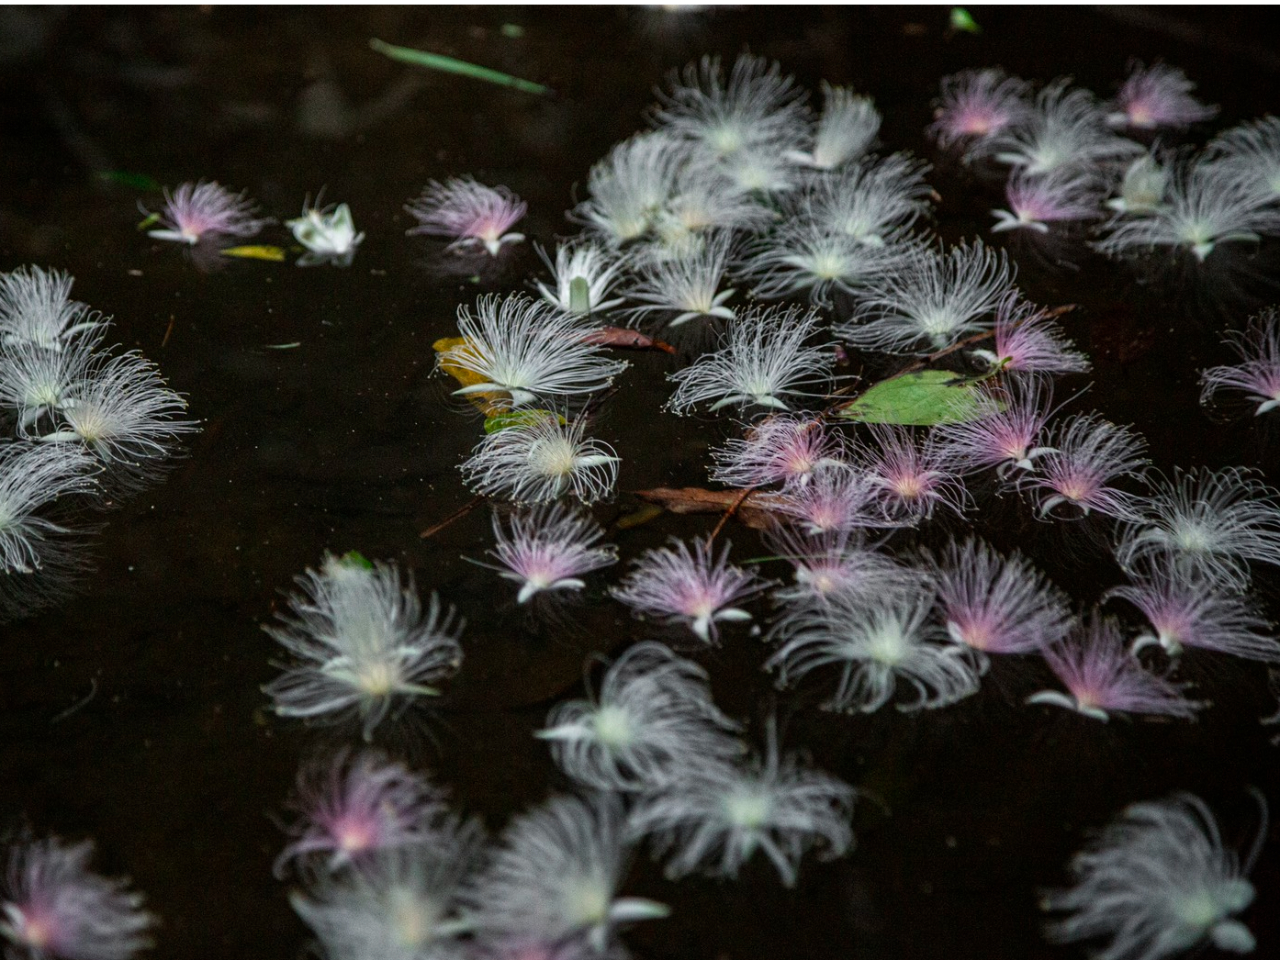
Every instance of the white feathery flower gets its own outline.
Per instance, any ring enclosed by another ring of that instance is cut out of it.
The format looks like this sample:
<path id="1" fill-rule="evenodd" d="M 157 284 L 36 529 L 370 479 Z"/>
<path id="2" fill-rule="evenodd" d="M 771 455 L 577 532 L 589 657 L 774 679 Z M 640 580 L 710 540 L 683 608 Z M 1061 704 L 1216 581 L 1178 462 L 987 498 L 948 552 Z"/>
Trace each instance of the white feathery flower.
<path id="1" fill-rule="evenodd" d="M 1177 472 L 1173 481 L 1158 483 L 1144 501 L 1141 516 L 1126 526 L 1115 551 L 1118 562 L 1128 570 L 1167 559 L 1183 577 L 1205 577 L 1241 590 L 1249 583 L 1248 561 L 1280 565 L 1280 493 L 1243 468 L 1231 467 L 1218 470 L 1199 469 Z"/>
<path id="2" fill-rule="evenodd" d="M 622 298 L 610 298 L 610 294 L 624 267 L 624 262 L 590 240 L 562 243 L 557 246 L 554 264 L 540 247 L 539 254 L 552 272 L 552 285 L 548 286 L 539 281 L 536 285 L 544 300 L 568 313 L 586 315 L 610 310 L 624 302 Z M 586 304 L 576 304 L 573 289 L 574 281 L 586 282 Z"/>
<path id="3" fill-rule="evenodd" d="M 1202 162 L 1173 172 L 1166 187 L 1164 202 L 1143 216 L 1114 218 L 1107 226 L 1107 235 L 1095 244 L 1096 248 L 1111 257 L 1163 247 L 1186 250 L 1203 262 L 1219 244 L 1234 242 L 1257 242 L 1264 236 L 1280 235 L 1280 207 L 1275 202 L 1275 196 L 1256 183 Z"/>
<path id="4" fill-rule="evenodd" d="M 477 821 L 460 822 L 451 817 L 438 830 L 430 843 L 387 850 L 363 861 L 358 868 L 335 874 L 323 872 L 311 888 L 291 894 L 290 903 L 319 939 L 325 960 L 420 960 L 427 956 L 435 958 L 463 957 L 463 949 L 454 938 L 468 926 L 456 913 L 459 889 L 464 877 L 478 861 L 484 832 Z"/>
<path id="5" fill-rule="evenodd" d="M 755 232 L 768 226 L 774 218 L 774 213 L 760 198 L 734 181 L 719 163 L 692 159 L 679 170 L 671 194 L 655 221 L 655 228 L 659 234 L 699 233 L 707 230 L 744 231 Z"/>
<path id="6" fill-rule="evenodd" d="M 808 122 L 804 91 L 790 76 L 782 77 L 779 64 L 745 54 L 737 59 L 726 83 L 719 58 L 707 57 L 670 78 L 670 93 L 660 94 L 661 103 L 653 116 L 660 129 L 697 144 L 714 156 L 726 157 L 742 150 L 763 145 L 787 148 L 804 141 Z"/>
<path id="7" fill-rule="evenodd" d="M 879 131 L 882 119 L 871 98 L 854 94 L 852 90 L 844 87 L 832 87 L 823 80 L 824 108 L 815 133 L 812 151 L 788 151 L 787 158 L 793 162 L 820 170 L 832 170 L 863 155 L 872 145 Z"/>
<path id="8" fill-rule="evenodd" d="M 709 317 L 732 321 L 735 317 L 734 310 L 724 304 L 736 292 L 732 289 L 720 290 L 729 266 L 733 244 L 732 234 L 727 231 L 719 231 L 706 236 L 699 250 L 686 257 L 651 263 L 642 268 L 637 283 L 626 291 L 629 298 L 640 303 L 630 311 L 637 320 L 655 312 L 676 314 L 666 321 L 668 326 L 675 327 L 698 318 Z"/>
<path id="9" fill-rule="evenodd" d="M 1205 150 L 1209 158 L 1208 165 L 1219 174 L 1258 187 L 1261 192 L 1270 195 L 1273 200 L 1280 197 L 1280 117 L 1270 116 L 1228 129 L 1213 139 Z"/>
<path id="10" fill-rule="evenodd" d="M 517 603 L 524 604 L 538 594 L 548 591 L 580 590 L 586 587 L 581 575 L 617 563 L 617 549 L 611 543 L 602 547 L 594 545 L 605 535 L 603 529 L 589 514 L 559 503 L 537 506 L 528 512 L 511 516 L 508 531 L 496 514 L 492 521 L 497 546 L 488 553 L 498 561 L 496 568 L 502 577 L 520 584 Z"/>
<path id="11" fill-rule="evenodd" d="M 69 533 L 67 528 L 38 514 L 40 510 L 60 497 L 90 492 L 94 484 L 90 475 L 95 465 L 93 459 L 80 448 L 61 445 L 36 445 L 18 442 L 0 444 L 0 575 L 14 573 L 30 573 L 40 568 L 45 544 L 49 538 Z"/>
<path id="12" fill-rule="evenodd" d="M 1070 79 L 1060 78 L 1042 89 L 1036 96 L 1034 106 L 1016 122 L 994 137 L 991 148 L 999 162 L 1011 165 L 1030 175 L 1046 174 L 1067 167 L 1088 168 L 1120 161 L 1142 152 L 1142 146 L 1113 132 L 1106 123 L 1106 111 L 1086 89 L 1070 89 Z"/>
<path id="13" fill-rule="evenodd" d="M 604 793 L 586 800 L 565 796 L 556 797 L 514 819 L 503 833 L 498 849 L 492 853 L 486 866 L 469 879 L 464 897 L 471 911 L 466 915 L 478 939 L 511 949 L 532 942 L 541 944 L 562 943 L 581 936 L 597 954 L 605 954 L 612 948 L 617 926 L 628 922 L 665 917 L 669 908 L 649 900 L 617 897 L 632 853 L 624 834 L 624 814 L 617 797 Z"/>
<path id="14" fill-rule="evenodd" d="M 652 226 L 656 215 L 672 194 L 677 175 L 688 159 L 689 147 L 678 139 L 662 132 L 636 135 L 614 146 L 605 158 L 592 166 L 588 179 L 588 198 L 575 208 L 569 218 L 586 226 L 588 232 L 615 247 L 644 236 Z"/>
<path id="15" fill-rule="evenodd" d="M 864 242 L 855 236 L 803 215 L 786 219 L 768 235 L 757 240 L 748 248 L 742 271 L 755 280 L 754 294 L 758 297 L 769 299 L 792 297 L 805 292 L 814 303 L 825 306 L 831 303 L 833 290 L 852 292 L 899 267 L 912 248 L 910 244 L 879 245 Z"/>
<path id="16" fill-rule="evenodd" d="M 495 402 L 513 408 L 527 406 L 541 399 L 574 397 L 607 388 L 629 364 L 608 358 L 602 347 L 586 339 L 593 328 L 587 321 L 542 301 L 518 295 L 489 294 L 478 298 L 474 313 L 464 305 L 458 309 L 458 326 L 463 342 L 437 355 L 437 367 L 453 366 L 479 377 L 480 381 L 454 391 L 455 395 L 507 393 L 510 401 L 500 395 Z"/>
<path id="17" fill-rule="evenodd" d="M 185 399 L 166 385 L 157 368 L 136 350 L 112 357 L 97 355 L 86 365 L 83 374 L 63 392 L 57 410 L 58 429 L 39 438 L 43 442 L 80 442 L 103 462 L 144 466 L 164 460 L 176 450 L 182 436 L 199 430 L 198 422 L 176 418 L 188 409 Z"/>
<path id="18" fill-rule="evenodd" d="M 451 607 L 446 613 L 433 592 L 425 614 L 410 577 L 406 585 L 398 568 L 389 564 L 370 564 L 359 556 L 326 556 L 319 572 L 310 570 L 296 579 L 302 592 L 289 597 L 289 612 L 277 614 L 280 623 L 262 628 L 293 655 L 293 662 L 284 666 L 285 673 L 264 687 L 281 717 L 323 718 L 355 712 L 360 718 L 365 739 L 370 739 L 374 728 L 387 716 L 396 698 L 438 695 L 434 684 L 456 672 L 463 657 L 457 638 L 463 626 Z"/>
<path id="19" fill-rule="evenodd" d="M 867 598 L 858 594 L 833 593 L 825 604 L 817 605 L 792 619 L 788 640 L 769 660 L 765 667 L 778 670 L 778 684 L 784 685 L 815 670 L 835 665 L 841 671 L 836 691 L 824 706 L 828 710 L 871 713 L 888 703 L 899 686 L 909 690 L 914 696 L 898 704 L 898 710 L 932 709 L 952 704 L 978 691 L 978 672 L 963 649 L 946 641 L 946 632 L 930 620 L 933 592 L 918 590 L 912 595 Z"/>
<path id="20" fill-rule="evenodd" d="M 661 643 L 650 641 L 632 646 L 608 669 L 598 695 L 560 703 L 548 714 L 546 727 L 535 735 L 549 742 L 555 763 L 571 778 L 595 789 L 632 791 L 656 789 L 711 760 L 732 758 L 740 754 L 740 745 L 730 734 L 739 728 L 718 710 L 711 699 L 707 671 L 692 661 L 679 656 Z"/>
<path id="21" fill-rule="evenodd" d="M 497 496 L 516 502 L 538 503 L 553 500 L 567 493 L 588 504 L 610 496 L 616 483 L 619 459 L 608 444 L 585 437 L 586 419 L 580 418 L 569 424 L 557 415 L 539 415 L 530 421 L 513 424 L 484 437 L 469 459 L 459 465 L 465 480 L 474 492 L 488 496 Z"/>
<path id="22" fill-rule="evenodd" d="M 1116 196 L 1106 201 L 1106 206 L 1120 215 L 1140 215 L 1152 213 L 1159 209 L 1163 204 L 1171 173 L 1153 152 L 1148 152 L 1134 160 L 1126 167 L 1117 190 Z"/>
<path id="23" fill-rule="evenodd" d="M 773 865 L 786 887 L 796 885 L 800 861 L 807 851 L 818 846 L 824 860 L 840 857 L 853 846 L 852 815 L 856 791 L 846 783 L 826 773 L 804 767 L 794 753 L 780 758 L 775 725 L 769 722 L 766 751 L 747 762 L 711 761 L 691 767 L 672 784 L 645 795 L 631 815 L 629 827 L 632 836 L 650 838 L 656 857 L 667 853 L 666 874 L 673 879 L 698 871 L 735 879 L 742 866 L 760 850 Z"/>
<path id="24" fill-rule="evenodd" d="M 1041 908 L 1065 915 L 1046 926 L 1047 939 L 1059 943 L 1099 939 L 1100 946 L 1090 955 L 1096 960 L 1157 960 L 1187 951 L 1206 940 L 1219 950 L 1242 954 L 1253 951 L 1256 941 L 1246 925 L 1233 917 L 1251 904 L 1255 890 L 1246 877 L 1266 835 L 1265 801 L 1258 795 L 1265 814 L 1254 849 L 1242 865 L 1237 854 L 1224 846 L 1217 820 L 1200 797 L 1179 792 L 1164 800 L 1132 804 L 1073 857 L 1069 866 L 1076 883 L 1070 888 L 1047 891 L 1041 897 Z"/>
<path id="25" fill-rule="evenodd" d="M 10 344 L 0 350 L 0 405 L 18 413 L 18 429 L 20 434 L 26 436 L 41 417 L 54 416 L 66 403 L 73 403 L 72 388 L 87 375 L 97 342 L 97 335 L 92 334 L 67 341 L 60 350 L 51 350 L 29 342 Z"/>
<path id="26" fill-rule="evenodd" d="M 746 146 L 719 161 L 719 169 L 741 190 L 758 197 L 767 198 L 794 190 L 801 182 L 801 172 L 787 157 L 784 153 L 771 144 Z"/>
<path id="27" fill-rule="evenodd" d="M 62 350 L 65 341 L 106 324 L 96 313 L 91 313 L 86 304 L 70 300 L 69 296 L 74 280 L 69 274 L 59 271 L 46 271 L 36 266 L 24 266 L 6 274 L 0 274 L 0 346 L 30 345 L 52 350 Z"/>
<path id="28" fill-rule="evenodd" d="M 710 402 L 712 411 L 732 404 L 757 405 L 774 410 L 790 410 L 783 397 L 799 396 L 809 387 L 825 388 L 831 377 L 836 355 L 827 346 L 807 344 L 822 320 L 817 311 L 793 307 L 753 308 L 731 324 L 721 339 L 719 349 L 701 357 L 689 366 L 668 376 L 678 387 L 666 406 L 681 416 L 701 403 Z"/>
<path id="29" fill-rule="evenodd" d="M 881 274 L 863 290 L 853 319 L 836 327 L 836 333 L 860 348 L 895 352 L 909 350 L 939 350 L 989 326 L 992 321 L 986 319 L 1012 290 L 1014 270 L 1003 251 L 991 250 L 979 240 L 971 246 L 961 244 L 943 255 L 921 248 L 897 269 Z"/>
<path id="30" fill-rule="evenodd" d="M 816 225 L 820 230 L 847 236 L 868 246 L 879 247 L 902 244 L 911 225 L 927 211 L 932 191 L 923 178 L 929 167 L 900 153 L 881 159 L 868 159 L 836 172 L 814 177 L 807 181 L 803 190 L 792 195 L 787 205 L 788 217 L 800 217 Z"/>

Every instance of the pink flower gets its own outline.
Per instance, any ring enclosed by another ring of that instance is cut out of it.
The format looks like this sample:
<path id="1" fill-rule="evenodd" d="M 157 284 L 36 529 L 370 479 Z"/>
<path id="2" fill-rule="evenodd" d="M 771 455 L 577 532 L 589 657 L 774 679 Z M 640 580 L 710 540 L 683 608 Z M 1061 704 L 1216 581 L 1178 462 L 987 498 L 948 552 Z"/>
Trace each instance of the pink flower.
<path id="1" fill-rule="evenodd" d="M 1062 504 L 1072 505 L 1085 515 L 1096 512 L 1122 520 L 1138 521 L 1138 497 L 1110 486 L 1113 481 L 1125 477 L 1141 477 L 1147 460 L 1141 455 L 1146 445 L 1145 440 L 1132 429 L 1112 424 L 1095 413 L 1074 417 L 1056 432 L 1052 451 L 1045 454 L 1040 463 L 1040 471 L 1020 478 L 1020 486 L 1038 496 L 1041 516 L 1048 516 Z"/>
<path id="2" fill-rule="evenodd" d="M 736 622 L 750 620 L 751 614 L 733 605 L 761 593 L 769 584 L 753 573 L 728 564 L 729 545 L 716 557 L 709 541 L 698 539 L 692 552 L 684 542 L 675 539 L 673 547 L 647 551 L 621 585 L 610 590 L 614 597 L 631 608 L 637 616 L 653 616 L 669 623 L 685 623 L 704 643 L 715 643 L 717 639 L 716 623 L 722 621 Z"/>
<path id="3" fill-rule="evenodd" d="M 1245 333 L 1234 332 L 1228 333 L 1226 343 L 1241 359 L 1239 364 L 1212 367 L 1203 371 L 1201 377 L 1202 388 L 1201 403 L 1207 403 L 1217 391 L 1224 388 L 1245 391 L 1256 404 L 1255 415 L 1264 414 L 1280 406 L 1280 310 L 1271 307 L 1252 319 Z"/>
<path id="4" fill-rule="evenodd" d="M 508 532 L 496 515 L 493 522 L 496 546 L 490 553 L 500 564 L 497 568 L 501 576 L 520 584 L 517 602 L 523 604 L 542 591 L 581 590 L 585 585 L 581 575 L 617 562 L 617 552 L 613 545 L 595 546 L 605 533 L 590 515 L 559 503 L 535 507 L 526 513 L 512 515 Z"/>
<path id="5" fill-rule="evenodd" d="M 798 524 L 808 533 L 815 535 L 830 531 L 849 531 L 857 529 L 878 529 L 902 525 L 889 519 L 879 505 L 878 489 L 862 471 L 847 467 L 821 471 L 814 474 L 807 485 L 790 487 L 776 494 L 752 500 L 758 504 Z"/>
<path id="6" fill-rule="evenodd" d="M 206 237 L 228 236 L 246 238 L 256 235 L 270 220 L 255 217 L 256 205 L 243 194 L 233 194 L 217 182 L 201 182 L 193 184 L 189 182 L 181 185 L 171 194 L 165 190 L 166 206 L 159 218 L 165 229 L 147 231 L 152 238 L 195 245 Z"/>
<path id="7" fill-rule="evenodd" d="M 1016 171 L 1010 177 L 1006 186 L 1006 196 L 1010 210 L 992 210 L 997 222 L 992 230 L 996 232 L 1024 229 L 1045 233 L 1051 224 L 1095 219 L 1099 216 L 1103 193 L 1094 174 L 1090 171 L 1067 167 L 1042 175 L 1031 175 Z"/>
<path id="8" fill-rule="evenodd" d="M 1005 405 L 973 421 L 939 425 L 933 431 L 953 468 L 966 472 L 974 472 L 994 467 L 1002 479 L 1014 470 L 1033 471 L 1035 459 L 1054 451 L 1052 447 L 1038 445 L 1037 441 L 1051 415 L 1051 388 L 1045 379 L 1030 378 L 1011 382 L 997 396 Z"/>
<path id="9" fill-rule="evenodd" d="M 960 478 L 949 470 L 944 448 L 930 434 L 919 440 L 906 428 L 874 424 L 870 428 L 876 445 L 862 447 L 859 458 L 886 516 L 892 520 L 913 524 L 931 517 L 935 508 L 943 506 L 962 516 L 969 497 Z"/>
<path id="10" fill-rule="evenodd" d="M 375 852 L 426 842 L 434 837 L 433 824 L 448 812 L 440 793 L 420 777 L 399 764 L 385 760 L 377 751 L 367 751 L 352 758 L 343 750 L 326 769 L 307 770 L 299 777 L 297 807 L 303 815 L 289 830 L 295 836 L 275 862 L 277 875 L 290 860 L 306 860 L 317 854 L 328 856 L 326 867 L 330 872 Z"/>
<path id="11" fill-rule="evenodd" d="M 1196 86 L 1181 69 L 1164 64 L 1156 64 L 1148 68 L 1136 63 L 1121 89 L 1116 100 L 1117 111 L 1108 115 L 1107 122 L 1112 126 L 1150 130 L 1162 127 L 1181 128 L 1214 117 L 1218 112 L 1218 107 L 1203 104 L 1191 95 Z"/>
<path id="12" fill-rule="evenodd" d="M 87 866 L 93 852 L 92 840 L 66 847 L 57 837 L 38 841 L 22 840 L 9 849 L 7 871 L 0 878 L 0 938 L 9 940 L 20 952 L 5 953 L 9 957 L 29 956 L 35 960 L 58 958 L 65 960 L 127 960 L 151 945 L 150 931 L 157 919 L 142 909 L 143 895 L 128 891 L 127 879 L 108 879 L 90 871 Z"/>
<path id="13" fill-rule="evenodd" d="M 1088 371 L 1091 367 L 1087 357 L 1075 350 L 1058 325 L 1052 320 L 1044 309 L 1027 302 L 1015 291 L 1005 297 L 996 310 L 995 351 L 975 350 L 974 354 L 989 361 L 993 368 L 1009 371 L 1055 375 Z"/>
<path id="14" fill-rule="evenodd" d="M 523 241 L 523 234 L 507 232 L 510 227 L 524 217 L 528 206 L 506 187 L 487 187 L 468 177 L 450 179 L 443 184 L 430 181 L 420 197 L 404 208 L 419 221 L 419 226 L 410 230 L 408 234 L 424 234 L 454 238 L 453 247 L 483 245 L 490 255 L 497 256 L 504 244 Z"/>
<path id="15" fill-rule="evenodd" d="M 1146 670 L 1128 650 L 1118 627 L 1113 620 L 1094 615 L 1081 634 L 1043 650 L 1043 657 L 1070 693 L 1045 690 L 1032 695 L 1027 702 L 1055 705 L 1106 722 L 1112 712 L 1161 715 L 1189 718 L 1203 705 L 1186 699 L 1182 688 Z"/>
<path id="16" fill-rule="evenodd" d="M 752 427 L 745 439 L 732 439 L 712 454 L 716 464 L 710 474 L 712 480 L 735 487 L 756 487 L 777 483 L 804 486 L 818 470 L 843 467 L 844 446 L 839 435 L 830 433 L 821 422 L 808 417 L 779 414 L 771 417 Z"/>
<path id="17" fill-rule="evenodd" d="M 1028 86 L 1025 81 L 1007 75 L 997 68 L 978 70 L 966 70 L 942 80 L 942 95 L 937 104 L 930 131 L 940 146 L 945 147 L 964 141 L 985 141 L 1025 116 L 1030 108 L 1027 100 Z"/>

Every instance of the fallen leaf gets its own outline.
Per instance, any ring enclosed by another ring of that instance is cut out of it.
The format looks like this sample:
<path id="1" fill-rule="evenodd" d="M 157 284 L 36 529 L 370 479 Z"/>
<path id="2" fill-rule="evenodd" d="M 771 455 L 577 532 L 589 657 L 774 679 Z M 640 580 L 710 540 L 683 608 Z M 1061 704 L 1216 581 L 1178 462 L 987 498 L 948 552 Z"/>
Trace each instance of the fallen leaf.
<path id="1" fill-rule="evenodd" d="M 583 342 L 617 348 L 630 349 L 654 349 L 673 354 L 677 353 L 675 348 L 668 344 L 631 329 L 607 326 L 598 329 L 583 337 Z"/>
<path id="2" fill-rule="evenodd" d="M 750 528 L 759 530 L 768 528 L 773 525 L 772 513 L 768 506 L 769 494 L 749 493 L 744 497 L 741 489 L 734 489 L 715 491 L 699 488 L 658 488 L 636 491 L 634 495 L 647 502 L 657 504 L 674 513 L 683 514 L 724 513 L 738 504 L 735 515 Z"/>
<path id="3" fill-rule="evenodd" d="M 992 401 L 978 388 L 979 380 L 966 378 L 952 371 L 931 369 L 902 374 L 877 383 L 861 395 L 838 410 L 838 417 L 868 423 L 932 426 L 937 424 L 967 422 L 980 418 L 992 408 Z"/>
<path id="4" fill-rule="evenodd" d="M 433 350 L 439 355 L 439 367 L 446 373 L 451 376 L 464 388 L 485 382 L 483 377 L 473 371 L 454 362 L 451 357 L 467 352 L 470 348 L 465 337 L 453 337 L 439 339 L 433 343 Z M 504 394 L 499 392 L 484 392 L 467 395 L 467 399 L 473 403 L 488 419 L 507 412 L 509 404 Z"/>
<path id="5" fill-rule="evenodd" d="M 286 251 L 282 248 L 277 246 L 263 245 L 250 245 L 225 248 L 219 251 L 221 255 L 240 258 L 261 260 L 271 262 L 281 262 L 285 261 Z"/>

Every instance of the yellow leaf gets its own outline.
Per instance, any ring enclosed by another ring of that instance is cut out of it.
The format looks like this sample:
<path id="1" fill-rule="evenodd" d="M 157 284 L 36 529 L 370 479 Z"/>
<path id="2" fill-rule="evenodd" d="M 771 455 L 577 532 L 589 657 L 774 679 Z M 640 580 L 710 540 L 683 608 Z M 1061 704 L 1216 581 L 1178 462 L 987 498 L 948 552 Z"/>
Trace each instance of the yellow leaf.
<path id="1" fill-rule="evenodd" d="M 285 258 L 285 250 L 281 247 L 265 245 L 250 245 L 227 248 L 220 250 L 221 255 L 241 258 L 262 260 L 273 262 L 283 262 Z"/>
<path id="2" fill-rule="evenodd" d="M 485 382 L 482 376 L 454 362 L 450 357 L 468 352 L 469 348 L 466 338 L 462 337 L 441 338 L 433 343 L 433 348 L 439 356 L 439 366 L 443 371 L 451 376 L 464 388 Z M 466 397 L 488 418 L 509 411 L 510 403 L 504 392 L 494 392 L 471 393 Z"/>

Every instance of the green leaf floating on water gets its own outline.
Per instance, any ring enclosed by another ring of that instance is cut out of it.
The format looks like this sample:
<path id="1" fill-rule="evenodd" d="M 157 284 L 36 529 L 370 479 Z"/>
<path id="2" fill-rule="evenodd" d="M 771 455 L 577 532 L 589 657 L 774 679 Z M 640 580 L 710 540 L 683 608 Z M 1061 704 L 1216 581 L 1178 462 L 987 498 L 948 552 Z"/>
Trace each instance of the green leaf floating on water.
<path id="1" fill-rule="evenodd" d="M 930 426 L 942 423 L 966 422 L 977 419 L 992 410 L 995 405 L 989 396 L 978 390 L 979 379 L 967 379 L 951 371 L 939 370 L 923 370 L 900 375 L 878 383 L 838 412 L 839 417 L 860 422 L 889 424 Z"/>
<path id="2" fill-rule="evenodd" d="M 422 67 L 469 77 L 487 82 L 510 87 L 528 93 L 539 95 L 549 95 L 553 92 L 549 87 L 447 56 L 395 45 L 374 38 L 369 41 L 370 47 L 392 59 Z"/>
<path id="3" fill-rule="evenodd" d="M 562 426 L 567 423 L 566 419 L 562 416 L 547 410 L 535 409 L 529 409 L 500 413 L 486 418 L 484 422 L 484 434 L 492 434 L 511 427 L 533 425 L 544 419 L 555 418 Z"/>

